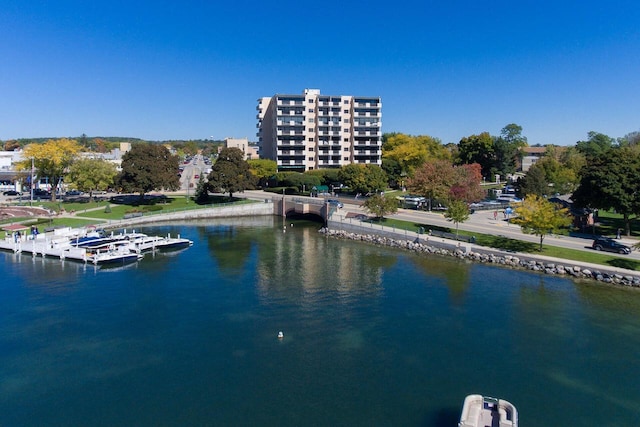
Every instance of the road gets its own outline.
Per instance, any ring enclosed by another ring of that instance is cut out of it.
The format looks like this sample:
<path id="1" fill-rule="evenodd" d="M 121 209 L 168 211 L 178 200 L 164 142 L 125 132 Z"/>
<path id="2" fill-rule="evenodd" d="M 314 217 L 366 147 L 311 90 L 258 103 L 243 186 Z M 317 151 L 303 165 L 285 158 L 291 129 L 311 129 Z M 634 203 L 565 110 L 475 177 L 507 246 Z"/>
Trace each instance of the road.
<path id="1" fill-rule="evenodd" d="M 539 236 L 532 235 L 523 233 L 520 227 L 510 223 L 505 218 L 501 211 L 496 219 L 494 219 L 494 210 L 485 210 L 472 213 L 468 220 L 458 225 L 458 229 L 474 233 L 500 236 L 539 244 Z M 389 215 L 386 217 L 422 224 L 428 229 L 428 225 L 455 229 L 455 225 L 451 222 L 447 221 L 441 213 L 406 209 L 399 209 L 396 214 Z M 590 235 L 578 236 L 546 235 L 543 242 L 547 245 L 586 251 L 594 251 L 591 247 L 593 240 Z M 338 210 L 334 215 L 346 216 L 349 212 L 367 214 L 366 210 L 361 206 L 361 202 L 347 197 L 331 197 L 337 198 L 344 204 L 344 208 Z M 255 190 L 245 191 L 245 196 L 259 200 L 273 196 L 273 194 Z M 610 254 L 628 259 L 640 260 L 640 251 L 634 251 L 629 255 Z M 624 238 L 620 242 L 630 246 L 638 242 L 634 240 Z"/>
<path id="2" fill-rule="evenodd" d="M 180 179 L 180 189 L 188 194 L 194 194 L 200 176 L 207 174 L 211 167 L 210 165 L 206 164 L 202 155 L 196 155 L 188 163 L 180 165 L 183 168 Z"/>

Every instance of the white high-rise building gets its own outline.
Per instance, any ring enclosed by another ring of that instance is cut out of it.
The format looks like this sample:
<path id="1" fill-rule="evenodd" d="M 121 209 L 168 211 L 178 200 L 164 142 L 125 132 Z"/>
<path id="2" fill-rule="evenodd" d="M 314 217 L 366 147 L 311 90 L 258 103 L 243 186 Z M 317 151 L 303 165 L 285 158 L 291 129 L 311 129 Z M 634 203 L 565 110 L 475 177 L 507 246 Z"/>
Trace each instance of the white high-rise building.
<path id="1" fill-rule="evenodd" d="M 277 95 L 258 99 L 258 134 L 261 158 L 276 160 L 279 171 L 305 171 L 326 168 L 336 168 L 353 163 L 382 165 L 381 101 L 380 97 L 337 96 L 321 95 L 318 89 L 306 89 L 302 95 Z"/>

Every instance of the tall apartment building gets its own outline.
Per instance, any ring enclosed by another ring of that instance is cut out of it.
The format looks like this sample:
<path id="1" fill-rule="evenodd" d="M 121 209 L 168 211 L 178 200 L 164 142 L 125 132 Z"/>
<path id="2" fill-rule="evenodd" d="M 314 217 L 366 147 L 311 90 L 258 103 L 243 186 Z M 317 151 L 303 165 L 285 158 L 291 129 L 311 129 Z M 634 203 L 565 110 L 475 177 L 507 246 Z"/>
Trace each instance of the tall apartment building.
<path id="1" fill-rule="evenodd" d="M 382 165 L 381 101 L 378 97 L 337 96 L 321 95 L 318 89 L 305 89 L 302 95 L 276 95 L 259 99 L 257 108 L 258 136 L 261 157 L 276 160 L 279 171 L 305 171 L 324 168 L 336 168 L 353 163 Z"/>

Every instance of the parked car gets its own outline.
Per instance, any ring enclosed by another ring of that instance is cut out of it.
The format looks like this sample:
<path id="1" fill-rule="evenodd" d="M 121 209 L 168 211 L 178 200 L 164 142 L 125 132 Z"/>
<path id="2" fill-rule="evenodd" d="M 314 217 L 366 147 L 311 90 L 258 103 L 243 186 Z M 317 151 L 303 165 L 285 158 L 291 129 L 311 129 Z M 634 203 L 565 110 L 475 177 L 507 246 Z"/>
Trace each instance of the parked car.
<path id="1" fill-rule="evenodd" d="M 78 196 L 83 194 L 84 193 L 78 190 L 70 190 L 65 193 L 66 196 Z"/>
<path id="2" fill-rule="evenodd" d="M 18 196 L 23 194 L 15 190 L 8 190 L 3 192 L 3 195 L 8 196 Z"/>
<path id="3" fill-rule="evenodd" d="M 328 199 L 327 202 L 328 203 L 331 205 L 333 205 L 339 208 L 341 208 L 343 207 L 343 203 L 338 200 L 334 199 Z"/>
<path id="4" fill-rule="evenodd" d="M 599 251 L 605 251 L 617 253 L 622 254 L 631 254 L 631 248 L 613 239 L 605 237 L 601 237 L 593 241 L 592 248 Z"/>

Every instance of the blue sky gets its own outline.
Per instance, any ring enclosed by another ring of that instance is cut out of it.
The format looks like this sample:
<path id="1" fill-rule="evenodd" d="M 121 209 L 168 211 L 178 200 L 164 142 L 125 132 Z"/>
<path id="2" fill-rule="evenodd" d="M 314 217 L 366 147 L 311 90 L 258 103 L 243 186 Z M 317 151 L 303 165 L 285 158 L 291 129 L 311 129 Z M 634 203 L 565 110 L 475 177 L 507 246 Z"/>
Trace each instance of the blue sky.
<path id="1" fill-rule="evenodd" d="M 345 1 L 301 2 L 297 1 L 259 2 L 166 1 L 4 0 L 0 13 L 0 140 L 34 137 L 88 136 L 122 136 L 156 140 L 243 137 L 255 140 L 257 98 L 278 93 L 300 93 L 306 88 L 317 88 L 327 95 L 381 96 L 383 104 L 383 131 L 433 136 L 456 144 L 462 137 L 487 131 L 496 136 L 509 123 L 519 124 L 531 144 L 572 145 L 593 130 L 616 138 L 640 129 L 640 2 L 634 1 L 501 1 L 435 1 L 355 2 Z"/>

